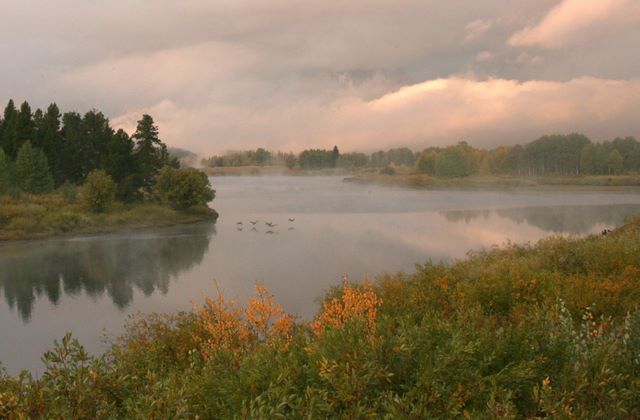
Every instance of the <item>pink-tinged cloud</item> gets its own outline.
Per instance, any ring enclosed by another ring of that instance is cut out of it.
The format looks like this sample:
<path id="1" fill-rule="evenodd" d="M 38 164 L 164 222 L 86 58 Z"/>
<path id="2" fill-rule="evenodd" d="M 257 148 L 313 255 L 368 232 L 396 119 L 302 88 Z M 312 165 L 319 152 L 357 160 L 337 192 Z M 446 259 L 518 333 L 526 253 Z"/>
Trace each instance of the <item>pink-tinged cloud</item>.
<path id="1" fill-rule="evenodd" d="M 517 47 L 533 46 L 545 48 L 559 48 L 576 41 L 583 36 L 588 36 L 599 32 L 589 30 L 598 25 L 623 26 L 634 24 L 640 21 L 640 2 L 636 0 L 563 0 L 553 8 L 538 24 L 532 27 L 527 27 L 512 35 L 508 44 Z"/>
<path id="2" fill-rule="evenodd" d="M 315 102 L 277 105 L 260 111 L 251 111 L 238 106 L 212 104 L 204 107 L 190 107 L 166 99 L 150 107 L 135 109 L 113 120 L 114 125 L 132 129 L 136 119 L 144 112 L 152 114 L 160 127 L 162 137 L 171 145 L 189 148 L 201 153 L 221 152 L 226 150 L 257 147 L 297 151 L 310 147 L 332 147 L 335 143 L 343 150 L 360 150 L 371 151 L 383 148 L 406 146 L 418 149 L 433 145 L 448 145 L 464 139 L 477 146 L 489 146 L 527 142 L 547 133 L 583 132 L 596 141 L 615 137 L 640 134 L 640 120 L 636 117 L 640 105 L 640 79 L 624 80 L 610 80 L 586 77 L 564 82 L 537 81 L 523 82 L 501 79 L 477 80 L 452 77 L 433 80 L 405 87 L 373 100 L 364 100 L 355 96 L 347 96 L 328 104 Z"/>

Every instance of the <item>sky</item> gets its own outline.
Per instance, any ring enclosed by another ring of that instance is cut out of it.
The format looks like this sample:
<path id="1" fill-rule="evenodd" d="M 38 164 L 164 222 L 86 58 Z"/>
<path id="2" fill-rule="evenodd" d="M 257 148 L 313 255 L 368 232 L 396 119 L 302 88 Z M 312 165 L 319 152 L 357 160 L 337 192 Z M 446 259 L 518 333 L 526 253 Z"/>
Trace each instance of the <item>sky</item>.
<path id="1" fill-rule="evenodd" d="M 431 146 L 449 145 L 464 140 L 477 147 L 525 143 L 546 134 L 581 132 L 598 141 L 627 136 L 640 137 L 640 0 L 261 0 L 58 0 L 54 2 L 23 0 L 3 2 L 0 17 L 0 102 L 28 100 L 34 109 L 56 102 L 62 110 L 84 112 L 94 108 L 105 112 L 114 127 L 132 131 L 143 112 L 152 115 L 166 144 L 204 154 L 261 147 L 285 151 L 339 146 L 342 151 L 372 151 L 405 145 L 417 150 Z"/>

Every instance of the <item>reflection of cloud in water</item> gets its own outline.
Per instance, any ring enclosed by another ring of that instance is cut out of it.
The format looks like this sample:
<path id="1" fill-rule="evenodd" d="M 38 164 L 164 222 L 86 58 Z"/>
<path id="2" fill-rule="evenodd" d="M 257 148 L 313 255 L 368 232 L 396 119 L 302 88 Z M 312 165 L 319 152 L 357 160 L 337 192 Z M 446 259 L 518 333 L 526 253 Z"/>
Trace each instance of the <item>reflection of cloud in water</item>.
<path id="1" fill-rule="evenodd" d="M 584 234 L 593 233 L 604 227 L 613 227 L 622 225 L 628 217 L 640 212 L 640 205 L 626 204 L 622 205 L 560 206 L 512 208 L 492 210 L 469 210 L 440 212 L 451 222 L 463 222 L 467 225 L 480 219 L 485 223 L 490 221 L 494 216 L 510 220 L 518 224 L 528 224 L 546 232 L 565 234 Z"/>
<path id="2" fill-rule="evenodd" d="M 206 223 L 181 228 L 178 235 L 173 234 L 171 229 L 161 230 L 154 234 L 145 233 L 94 237 L 15 244 L 3 246 L 0 256 L 0 288 L 9 307 L 16 306 L 23 320 L 29 320 L 34 302 L 38 296 L 44 295 L 54 304 L 58 304 L 62 293 L 69 296 L 76 296 L 83 293 L 95 300 L 106 293 L 119 308 L 123 309 L 132 302 L 134 288 L 142 291 L 146 297 L 158 290 L 163 294 L 167 293 L 170 280 L 182 272 L 201 262 L 207 250 L 214 225 Z"/>

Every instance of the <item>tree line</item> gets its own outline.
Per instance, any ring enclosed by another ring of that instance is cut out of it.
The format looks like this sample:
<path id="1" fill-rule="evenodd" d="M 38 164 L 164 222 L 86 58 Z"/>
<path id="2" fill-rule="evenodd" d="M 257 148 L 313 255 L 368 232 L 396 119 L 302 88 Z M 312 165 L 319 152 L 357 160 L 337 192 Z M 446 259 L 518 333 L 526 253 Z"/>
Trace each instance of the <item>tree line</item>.
<path id="1" fill-rule="evenodd" d="M 546 135 L 525 145 L 502 146 L 491 149 L 474 148 L 466 142 L 444 147 L 431 147 L 415 152 L 406 147 L 393 148 L 385 151 L 381 150 L 370 154 L 360 152 L 340 153 L 336 145 L 332 150 L 316 149 L 307 149 L 298 154 L 278 152 L 274 153 L 261 148 L 254 151 L 233 152 L 201 160 L 204 166 L 228 166 L 271 165 L 305 169 L 338 168 L 350 169 L 379 168 L 385 173 L 392 173 L 397 166 L 414 168 L 416 172 L 445 177 L 461 177 L 480 174 L 489 175 L 539 176 L 558 175 L 613 175 L 640 172 L 640 143 L 634 137 L 618 138 L 600 143 L 594 143 L 585 135 L 575 133 L 566 135 Z"/>
<path id="2" fill-rule="evenodd" d="M 86 189 L 95 192 L 97 200 L 102 195 L 108 201 L 111 196 L 125 202 L 137 201 L 152 193 L 158 196 L 179 196 L 178 192 L 165 190 L 172 184 L 166 180 L 186 179 L 191 188 L 198 191 L 202 199 L 211 196 L 207 191 L 209 183 L 204 174 L 188 173 L 178 169 L 180 165 L 177 159 L 169 154 L 166 144 L 159 139 L 159 131 L 152 117 L 146 114 L 138 121 L 135 132 L 131 135 L 121 129 L 114 130 L 103 113 L 94 109 L 82 115 L 74 111 L 62 113 L 54 102 L 44 111 L 37 109 L 33 111 L 26 100 L 17 109 L 13 100 L 9 100 L 0 119 L 0 194 L 24 192 L 34 194 L 47 193 L 62 186 L 86 184 Z M 163 191 L 154 191 L 160 175 L 165 178 Z M 193 201 L 192 193 L 185 202 Z"/>

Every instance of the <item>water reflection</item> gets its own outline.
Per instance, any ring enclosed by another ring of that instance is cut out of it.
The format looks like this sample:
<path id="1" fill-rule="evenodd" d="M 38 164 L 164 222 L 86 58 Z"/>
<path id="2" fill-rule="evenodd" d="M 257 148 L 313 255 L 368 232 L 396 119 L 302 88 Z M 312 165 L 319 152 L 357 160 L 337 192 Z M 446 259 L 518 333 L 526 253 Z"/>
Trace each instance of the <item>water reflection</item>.
<path id="1" fill-rule="evenodd" d="M 525 223 L 551 233 L 566 233 L 579 235 L 593 232 L 599 226 L 620 226 L 630 217 L 640 212 L 640 205 L 623 204 L 625 205 L 574 206 L 556 206 L 534 207 L 514 208 L 487 210 L 462 210 L 441 212 L 449 222 L 463 222 L 467 223 L 480 218 L 487 220 L 494 215 L 521 224 Z"/>
<path id="2" fill-rule="evenodd" d="M 211 222 L 158 231 L 151 234 L 116 235 L 68 240 L 38 242 L 34 248 L 30 242 L 17 245 L 0 247 L 0 289 L 9 308 L 16 308 L 23 321 L 29 321 L 36 298 L 44 295 L 56 306 L 62 295 L 75 296 L 83 293 L 95 300 L 106 293 L 118 308 L 125 309 L 132 301 L 135 288 L 139 290 L 147 297 L 157 291 L 164 295 L 168 292 L 170 281 L 184 271 L 201 263 L 209 247 L 211 235 L 215 232 L 215 227 Z"/>

